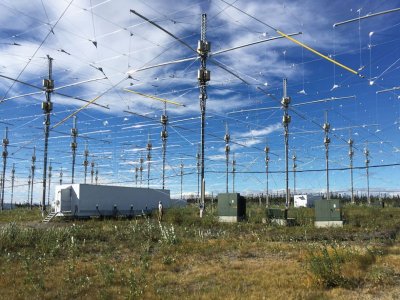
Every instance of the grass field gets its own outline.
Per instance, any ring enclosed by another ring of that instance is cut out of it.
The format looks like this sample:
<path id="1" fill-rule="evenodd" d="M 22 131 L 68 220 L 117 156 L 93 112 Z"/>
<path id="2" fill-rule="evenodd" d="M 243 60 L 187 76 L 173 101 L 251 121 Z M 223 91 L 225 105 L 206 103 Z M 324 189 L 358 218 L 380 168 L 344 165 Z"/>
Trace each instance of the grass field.
<path id="1" fill-rule="evenodd" d="M 39 210 L 17 209 L 0 213 L 0 298 L 6 299 L 183 299 L 400 299 L 400 245 L 399 240 L 400 208 L 376 208 L 345 206 L 344 212 L 347 223 L 343 228 L 317 229 L 313 227 L 313 211 L 309 209 L 292 209 L 290 215 L 297 218 L 299 226 L 289 227 L 278 227 L 261 223 L 265 209 L 255 205 L 248 205 L 249 221 L 233 224 L 221 224 L 216 221 L 214 213 L 209 209 L 202 220 L 197 217 L 198 209 L 192 206 L 167 211 L 164 220 L 160 223 L 154 218 L 130 220 L 126 219 L 57 221 L 49 224 L 42 224 Z"/>

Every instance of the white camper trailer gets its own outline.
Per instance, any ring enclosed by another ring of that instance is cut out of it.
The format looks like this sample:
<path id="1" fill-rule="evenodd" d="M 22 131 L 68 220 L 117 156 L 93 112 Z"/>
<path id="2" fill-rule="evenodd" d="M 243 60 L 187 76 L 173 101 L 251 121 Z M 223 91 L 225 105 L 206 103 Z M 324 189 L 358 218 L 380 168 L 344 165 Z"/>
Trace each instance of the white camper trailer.
<path id="1" fill-rule="evenodd" d="M 294 195 L 294 207 L 313 207 L 315 201 L 323 199 L 321 197 L 321 196 L 306 194 L 302 195 Z"/>
<path id="2" fill-rule="evenodd" d="M 115 216 L 119 215 L 128 216 L 132 216 L 149 212 L 157 208 L 160 200 L 165 208 L 170 206 L 170 190 L 142 188 L 114 186 L 83 184 L 71 184 L 69 185 L 60 185 L 55 187 L 55 199 L 52 205 L 53 212 L 60 216 L 88 217 L 95 216 Z"/>

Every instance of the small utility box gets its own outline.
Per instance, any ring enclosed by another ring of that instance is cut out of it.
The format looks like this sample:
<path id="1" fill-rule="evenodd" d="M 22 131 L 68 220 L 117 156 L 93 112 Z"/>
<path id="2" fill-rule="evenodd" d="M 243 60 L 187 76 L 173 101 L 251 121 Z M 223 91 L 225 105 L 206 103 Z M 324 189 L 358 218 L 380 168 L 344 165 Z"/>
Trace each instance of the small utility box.
<path id="1" fill-rule="evenodd" d="M 315 227 L 343 227 L 342 214 L 340 200 L 336 199 L 332 199 L 330 200 L 323 200 L 315 201 Z"/>
<path id="2" fill-rule="evenodd" d="M 220 222 L 237 222 L 245 219 L 246 215 L 246 202 L 245 198 L 238 193 L 219 193 L 218 196 L 218 214 Z"/>

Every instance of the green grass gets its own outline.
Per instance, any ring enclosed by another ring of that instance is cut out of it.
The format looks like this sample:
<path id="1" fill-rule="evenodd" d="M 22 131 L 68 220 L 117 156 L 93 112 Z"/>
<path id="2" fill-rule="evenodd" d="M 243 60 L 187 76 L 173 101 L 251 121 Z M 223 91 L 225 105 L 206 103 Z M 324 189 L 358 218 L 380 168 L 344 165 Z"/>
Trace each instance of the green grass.
<path id="1" fill-rule="evenodd" d="M 289 216 L 295 217 L 299 226 L 289 227 L 270 226 L 261 222 L 265 215 L 264 208 L 251 203 L 248 207 L 248 221 L 233 224 L 217 223 L 215 210 L 208 209 L 203 219 L 198 218 L 198 208 L 191 206 L 167 210 L 161 225 L 155 218 L 127 220 L 123 219 L 57 221 L 49 224 L 41 224 L 40 211 L 19 209 L 0 213 L 0 287 L 3 299 L 22 299 L 26 298 L 63 299 L 90 298 L 103 299 L 175 299 L 180 298 L 217 299 L 268 298 L 347 299 L 372 298 L 381 294 L 383 285 L 388 295 L 395 299 L 399 295 L 400 247 L 398 239 L 400 208 L 374 208 L 351 206 L 343 207 L 347 223 L 343 228 L 326 228 L 318 229 L 313 227 L 313 209 L 290 209 Z"/>

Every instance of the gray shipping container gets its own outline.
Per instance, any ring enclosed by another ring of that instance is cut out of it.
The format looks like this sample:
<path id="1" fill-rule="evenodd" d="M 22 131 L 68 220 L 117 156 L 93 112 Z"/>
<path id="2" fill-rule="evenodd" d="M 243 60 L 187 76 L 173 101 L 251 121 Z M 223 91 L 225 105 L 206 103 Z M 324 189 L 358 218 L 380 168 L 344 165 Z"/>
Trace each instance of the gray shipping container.
<path id="1" fill-rule="evenodd" d="M 157 208 L 160 200 L 165 208 L 170 207 L 170 190 L 129 187 L 100 185 L 82 184 L 71 184 L 69 185 L 60 185 L 55 187 L 55 199 L 52 205 L 52 210 L 60 216 L 66 215 L 70 215 L 78 217 L 103 216 L 113 216 L 118 215 L 133 216 L 138 214 L 147 213 Z"/>

